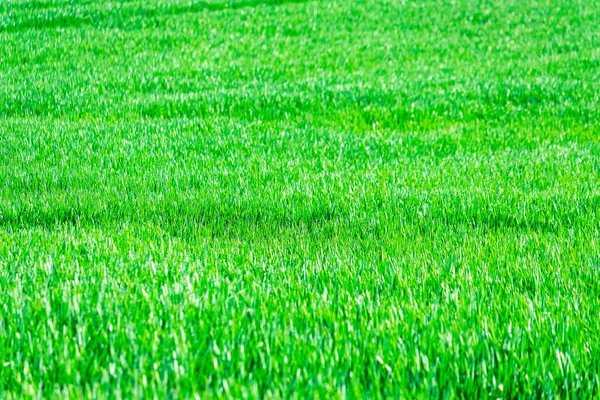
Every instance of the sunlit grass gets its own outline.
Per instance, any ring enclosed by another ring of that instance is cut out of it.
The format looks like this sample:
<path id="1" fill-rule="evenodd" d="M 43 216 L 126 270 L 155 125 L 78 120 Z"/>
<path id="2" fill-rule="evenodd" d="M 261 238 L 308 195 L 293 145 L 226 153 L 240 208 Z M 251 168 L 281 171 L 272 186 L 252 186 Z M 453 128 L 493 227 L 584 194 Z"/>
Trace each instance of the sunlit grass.
<path id="1" fill-rule="evenodd" d="M 44 1 L 22 0 L 0 4 L 0 391 L 2 397 L 231 397 L 235 398 L 426 397 L 596 397 L 600 384 L 600 149 L 599 138 L 600 3 L 551 0 L 542 2 L 334 1 Z"/>

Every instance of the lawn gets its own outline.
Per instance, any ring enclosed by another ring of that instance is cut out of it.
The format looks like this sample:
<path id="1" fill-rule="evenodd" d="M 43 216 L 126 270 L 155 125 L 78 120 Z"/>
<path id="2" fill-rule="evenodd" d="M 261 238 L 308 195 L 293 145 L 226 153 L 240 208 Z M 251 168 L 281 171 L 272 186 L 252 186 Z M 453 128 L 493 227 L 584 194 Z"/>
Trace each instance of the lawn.
<path id="1" fill-rule="evenodd" d="M 591 398 L 600 396 L 600 0 L 346 0 L 147 0 L 12 0 L 0 2 L 0 398 L 367 398 Z"/>

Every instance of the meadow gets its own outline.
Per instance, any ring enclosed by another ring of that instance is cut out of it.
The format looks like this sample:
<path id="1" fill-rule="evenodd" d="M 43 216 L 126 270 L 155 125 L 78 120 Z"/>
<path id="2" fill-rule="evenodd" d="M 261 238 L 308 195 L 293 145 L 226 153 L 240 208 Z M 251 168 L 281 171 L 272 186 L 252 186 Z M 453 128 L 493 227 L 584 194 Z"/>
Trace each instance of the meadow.
<path id="1" fill-rule="evenodd" d="M 128 0 L 12 0 L 0 2 L 0 398 L 597 398 L 600 394 L 600 4 L 599 0 L 309 0 Z"/>

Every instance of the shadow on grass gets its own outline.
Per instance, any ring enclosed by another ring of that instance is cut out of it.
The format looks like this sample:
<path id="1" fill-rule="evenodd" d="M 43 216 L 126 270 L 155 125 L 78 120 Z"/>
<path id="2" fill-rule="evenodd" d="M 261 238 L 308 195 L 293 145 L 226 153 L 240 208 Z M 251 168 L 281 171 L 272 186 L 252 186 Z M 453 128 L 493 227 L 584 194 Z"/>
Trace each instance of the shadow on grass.
<path id="1" fill-rule="evenodd" d="M 480 232 L 532 232 L 549 233 L 583 224 L 597 223 L 598 217 L 595 211 L 600 208 L 600 196 L 586 198 L 572 203 L 563 202 L 557 206 L 544 198 L 530 202 L 527 213 L 519 212 L 512 208 L 473 204 L 465 207 L 458 204 L 459 199 L 445 199 L 443 204 L 432 204 L 426 214 L 419 211 L 422 206 L 422 199 L 416 197 L 392 200 L 386 203 L 360 205 L 358 209 L 329 202 L 306 205 L 248 203 L 244 204 L 227 204 L 216 201 L 191 202 L 187 204 L 180 202 L 145 205 L 113 202 L 102 206 L 78 206 L 64 203 L 41 209 L 32 206 L 0 211 L 0 227 L 16 229 L 55 229 L 61 226 L 83 227 L 87 226 L 113 230 L 124 224 L 154 227 L 164 234 L 185 239 L 200 237 L 229 238 L 265 237 L 286 233 L 294 235 L 314 234 L 329 237 L 355 237 L 365 239 L 376 239 L 402 232 L 439 235 L 459 230 L 472 230 Z"/>
<path id="2" fill-rule="evenodd" d="M 37 29 L 77 28 L 88 26 L 130 29 L 141 28 L 140 19 L 149 19 L 166 16 L 172 16 L 193 13 L 231 10 L 269 5 L 276 6 L 297 3 L 304 3 L 310 0 L 243 0 L 241 1 L 224 1 L 220 2 L 196 1 L 184 5 L 180 4 L 153 8 L 141 6 L 137 7 L 125 4 L 114 11 L 74 9 L 67 6 L 54 8 L 49 6 L 47 2 L 37 2 L 19 7 L 16 6 L 12 8 L 23 13 L 16 19 L 0 25 L 0 33 L 16 33 L 26 30 Z M 35 9 L 45 10 L 42 15 L 35 15 Z"/>
<path id="3" fill-rule="evenodd" d="M 105 207 L 81 206 L 62 204 L 47 209 L 24 208 L 10 212 L 0 212 L 0 226 L 21 229 L 43 228 L 52 229 L 62 226 L 83 227 L 87 226 L 110 229 L 117 228 L 121 225 L 128 224 L 154 227 L 169 235 L 186 239 L 197 236 L 228 237 L 236 237 L 263 233 L 269 235 L 288 230 L 316 231 L 318 227 L 336 220 L 336 211 L 326 206 L 306 208 L 300 212 L 288 212 L 284 209 L 270 206 L 263 208 L 251 205 L 241 206 L 225 205 L 215 202 L 204 202 L 186 205 L 163 203 L 151 212 L 152 207 L 140 209 L 130 204 L 112 203 Z"/>

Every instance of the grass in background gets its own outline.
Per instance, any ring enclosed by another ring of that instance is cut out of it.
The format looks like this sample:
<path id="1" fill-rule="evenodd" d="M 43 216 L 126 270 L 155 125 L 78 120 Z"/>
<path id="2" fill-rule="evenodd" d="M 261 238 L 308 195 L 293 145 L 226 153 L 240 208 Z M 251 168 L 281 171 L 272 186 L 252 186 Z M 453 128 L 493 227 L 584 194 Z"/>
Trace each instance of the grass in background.
<path id="1" fill-rule="evenodd" d="M 0 3 L 0 397 L 10 397 L 297 397 L 595 397 L 600 388 L 600 124 L 600 4 L 596 1 L 259 1 L 18 1 Z"/>

